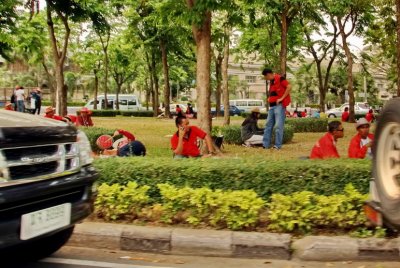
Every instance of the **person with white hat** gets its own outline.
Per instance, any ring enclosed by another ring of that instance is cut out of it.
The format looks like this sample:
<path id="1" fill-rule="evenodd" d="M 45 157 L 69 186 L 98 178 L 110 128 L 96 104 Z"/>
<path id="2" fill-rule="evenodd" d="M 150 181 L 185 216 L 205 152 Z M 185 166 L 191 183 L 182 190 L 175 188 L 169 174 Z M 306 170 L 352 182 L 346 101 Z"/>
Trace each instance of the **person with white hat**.
<path id="1" fill-rule="evenodd" d="M 348 149 L 348 154 L 349 158 L 364 158 L 367 156 L 371 157 L 372 153 L 371 152 L 372 143 L 373 145 L 374 135 L 370 133 L 369 134 L 370 128 L 370 122 L 364 118 L 360 118 L 357 122 L 356 124 L 356 128 L 358 133 L 352 138 Z"/>
<path id="2" fill-rule="evenodd" d="M 264 131 L 265 130 L 258 127 L 258 120 L 260 116 L 260 110 L 257 106 L 251 110 L 251 114 L 245 119 L 241 126 L 241 134 L 242 142 L 243 140 L 245 146 L 262 145 L 263 143 L 263 139 Z"/>

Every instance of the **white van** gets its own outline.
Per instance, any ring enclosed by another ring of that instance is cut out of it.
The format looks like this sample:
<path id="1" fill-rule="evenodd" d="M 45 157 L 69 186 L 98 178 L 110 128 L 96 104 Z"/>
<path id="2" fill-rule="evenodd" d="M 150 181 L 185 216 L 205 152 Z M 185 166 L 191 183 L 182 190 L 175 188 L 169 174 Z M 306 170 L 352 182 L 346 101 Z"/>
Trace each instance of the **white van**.
<path id="1" fill-rule="evenodd" d="M 263 100 L 251 99 L 238 99 L 234 100 L 229 100 L 229 104 L 237 107 L 238 109 L 243 111 L 247 113 L 248 112 L 250 112 L 253 108 L 257 107 L 261 109 L 264 108 L 265 108 Z"/>
<path id="2" fill-rule="evenodd" d="M 141 110 L 141 105 L 136 95 L 128 94 L 119 94 L 118 99 L 119 97 L 119 109 L 122 110 L 129 110 L 136 111 Z M 108 106 L 109 110 L 110 109 L 116 110 L 116 94 L 107 94 Z M 105 104 L 104 95 L 98 95 L 97 98 L 97 109 L 103 109 L 105 108 Z M 92 110 L 94 109 L 94 99 L 92 99 L 84 106 Z"/>

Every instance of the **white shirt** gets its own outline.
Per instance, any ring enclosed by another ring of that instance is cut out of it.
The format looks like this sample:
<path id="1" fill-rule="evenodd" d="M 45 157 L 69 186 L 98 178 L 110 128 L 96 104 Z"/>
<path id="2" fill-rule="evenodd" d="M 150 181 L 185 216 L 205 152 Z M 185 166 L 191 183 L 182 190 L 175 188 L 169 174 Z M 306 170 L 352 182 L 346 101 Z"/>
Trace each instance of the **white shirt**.
<path id="1" fill-rule="evenodd" d="M 24 93 L 25 93 L 23 89 L 20 89 L 16 90 L 15 94 L 17 102 L 19 100 L 22 100 L 22 102 L 25 98 Z"/>
<path id="2" fill-rule="evenodd" d="M 371 139 L 368 137 L 365 139 L 361 139 L 360 144 L 361 148 L 362 147 L 369 143 L 370 141 L 371 143 Z M 371 156 L 372 155 L 372 151 L 370 147 L 369 147 L 367 151 L 368 156 Z"/>

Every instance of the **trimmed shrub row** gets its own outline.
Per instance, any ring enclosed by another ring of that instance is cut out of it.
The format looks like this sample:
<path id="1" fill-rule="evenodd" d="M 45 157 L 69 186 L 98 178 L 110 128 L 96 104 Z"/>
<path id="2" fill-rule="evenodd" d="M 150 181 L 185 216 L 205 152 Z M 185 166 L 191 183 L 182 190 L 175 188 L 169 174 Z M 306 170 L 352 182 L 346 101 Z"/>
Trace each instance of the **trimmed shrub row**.
<path id="1" fill-rule="evenodd" d="M 153 117 L 153 112 L 144 110 L 145 111 L 132 111 L 104 110 L 93 110 L 92 112 L 92 116 L 96 117 L 114 117 L 118 115 L 126 116 L 145 117 Z"/>
<path id="2" fill-rule="evenodd" d="M 135 182 L 130 182 L 126 185 L 116 184 L 101 184 L 98 189 L 98 194 L 95 204 L 95 215 L 107 221 L 121 220 L 131 222 L 136 220 L 174 224 L 181 223 L 193 226 L 210 226 L 216 228 L 228 228 L 234 230 L 246 229 L 260 227 L 266 227 L 269 231 L 281 232 L 314 233 L 320 230 L 348 231 L 357 228 L 364 228 L 363 234 L 369 236 L 374 235 L 374 231 L 365 230 L 367 220 L 363 211 L 363 205 L 367 198 L 367 194 L 361 194 L 350 184 L 345 187 L 343 193 L 329 196 L 317 195 L 308 191 L 297 192 L 290 195 L 274 194 L 269 202 L 265 202 L 252 190 L 242 190 L 238 191 L 226 190 L 212 190 L 206 187 L 199 188 L 183 187 L 178 187 L 168 184 L 157 184 L 161 197 L 160 203 L 152 203 L 148 191 L 150 187 L 146 185 L 140 186 Z M 380 232 L 384 237 L 384 232 Z"/>
<path id="3" fill-rule="evenodd" d="M 241 138 L 241 127 L 237 125 L 231 125 L 229 126 L 217 127 L 213 127 L 213 128 L 212 132 L 213 136 L 223 135 L 224 137 L 224 142 L 230 144 L 234 144 L 239 145 L 243 143 L 242 139 Z M 293 128 L 289 125 L 285 125 L 284 127 L 284 131 L 283 142 L 285 144 L 291 142 L 293 138 L 294 134 Z M 275 135 L 275 129 L 274 131 L 273 129 L 271 145 L 272 144 L 274 143 Z"/>
<path id="4" fill-rule="evenodd" d="M 110 184 L 118 183 L 125 184 L 131 181 L 136 181 L 140 186 L 146 185 L 150 186 L 149 193 L 153 200 L 160 200 L 160 193 L 157 184 L 166 183 L 179 187 L 187 186 L 196 188 L 207 187 L 211 189 L 234 190 L 254 190 L 261 198 L 268 201 L 272 194 L 280 193 L 285 195 L 300 191 L 310 191 L 320 195 L 329 195 L 342 193 L 347 184 L 352 183 L 357 190 L 364 194 L 368 192 L 371 173 L 370 160 L 341 159 L 328 161 L 320 160 L 300 160 L 267 162 L 261 159 L 191 159 L 177 160 L 166 158 L 153 159 L 149 158 L 109 158 L 95 160 L 94 164 L 100 174 L 99 182 Z"/>
<path id="5" fill-rule="evenodd" d="M 295 133 L 314 132 L 325 132 L 327 131 L 328 123 L 328 119 L 308 118 L 287 118 L 285 123 L 293 127 Z"/>

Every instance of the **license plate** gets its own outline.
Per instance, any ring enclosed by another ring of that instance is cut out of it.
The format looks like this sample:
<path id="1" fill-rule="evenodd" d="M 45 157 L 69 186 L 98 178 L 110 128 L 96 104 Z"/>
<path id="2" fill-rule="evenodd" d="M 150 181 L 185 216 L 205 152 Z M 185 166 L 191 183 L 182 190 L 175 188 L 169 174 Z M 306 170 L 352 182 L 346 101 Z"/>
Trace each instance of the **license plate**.
<path id="1" fill-rule="evenodd" d="M 71 203 L 66 203 L 59 205 L 22 215 L 21 219 L 21 223 L 20 240 L 27 240 L 41 235 L 55 230 L 61 228 L 70 224 L 71 216 Z"/>

